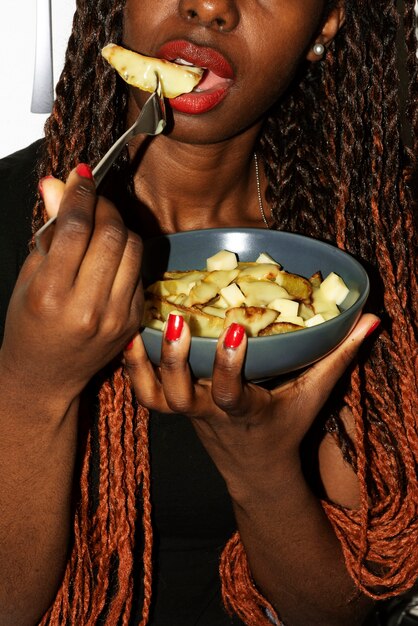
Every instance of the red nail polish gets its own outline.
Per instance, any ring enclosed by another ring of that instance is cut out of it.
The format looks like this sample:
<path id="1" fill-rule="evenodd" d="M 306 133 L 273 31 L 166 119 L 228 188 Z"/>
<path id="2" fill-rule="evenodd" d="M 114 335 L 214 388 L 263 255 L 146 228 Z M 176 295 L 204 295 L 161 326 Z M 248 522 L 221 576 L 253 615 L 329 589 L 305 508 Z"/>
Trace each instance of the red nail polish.
<path id="1" fill-rule="evenodd" d="M 169 314 L 167 321 L 166 329 L 165 334 L 165 339 L 170 342 L 176 341 L 180 338 L 184 323 L 184 319 L 181 315 Z"/>
<path id="2" fill-rule="evenodd" d="M 80 163 L 76 168 L 76 170 L 77 174 L 84 178 L 88 179 L 93 180 L 93 176 L 92 171 L 89 165 L 82 163 Z"/>
<path id="3" fill-rule="evenodd" d="M 53 178 L 53 177 L 51 174 L 40 179 L 38 183 L 38 190 L 42 197 L 43 197 L 43 183 L 45 180 Z"/>
<path id="4" fill-rule="evenodd" d="M 224 347 L 229 348 L 236 349 L 241 343 L 245 334 L 245 330 L 244 327 L 236 323 L 232 323 L 229 327 L 225 336 L 224 341 Z"/>
<path id="5" fill-rule="evenodd" d="M 366 338 L 370 335 L 380 326 L 381 322 L 382 321 L 378 320 L 370 327 L 365 335 L 365 339 Z"/>
<path id="6" fill-rule="evenodd" d="M 134 345 L 134 340 L 131 340 L 125 347 L 125 351 L 128 351 L 132 349 Z"/>

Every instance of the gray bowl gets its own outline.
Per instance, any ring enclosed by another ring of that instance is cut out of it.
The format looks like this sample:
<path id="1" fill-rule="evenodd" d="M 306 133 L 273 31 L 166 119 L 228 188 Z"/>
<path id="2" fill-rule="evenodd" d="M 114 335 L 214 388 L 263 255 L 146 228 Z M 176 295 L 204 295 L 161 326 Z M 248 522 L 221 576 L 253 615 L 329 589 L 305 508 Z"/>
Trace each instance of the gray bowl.
<path id="1" fill-rule="evenodd" d="M 342 313 L 337 317 L 313 327 L 290 333 L 264 337 L 249 338 L 244 368 L 244 377 L 249 380 L 262 380 L 289 373 L 308 366 L 328 354 L 342 342 L 357 322 L 369 293 L 369 279 L 363 267 L 350 255 L 329 244 L 303 236 L 285 232 L 246 228 L 223 228 L 182 232 L 150 239 L 144 243 L 143 278 L 145 286 L 160 278 L 165 270 L 205 269 L 207 258 L 223 249 L 235 252 L 241 261 L 255 261 L 261 252 L 267 252 L 288 271 L 308 277 L 320 269 L 324 277 L 332 271 L 340 275 L 350 290 L 350 294 L 340 307 Z M 211 377 L 217 339 L 192 337 L 189 362 L 195 377 Z M 155 365 L 160 363 L 162 332 L 145 327 L 141 334 L 150 359 Z"/>

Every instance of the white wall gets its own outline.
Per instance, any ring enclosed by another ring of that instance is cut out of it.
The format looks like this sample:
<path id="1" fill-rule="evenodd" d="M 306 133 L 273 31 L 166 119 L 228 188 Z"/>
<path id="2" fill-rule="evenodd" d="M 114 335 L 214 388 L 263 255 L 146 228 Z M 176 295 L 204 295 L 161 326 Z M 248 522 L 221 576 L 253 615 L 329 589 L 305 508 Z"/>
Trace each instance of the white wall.
<path id="1" fill-rule="evenodd" d="M 33 80 L 36 32 L 36 0 L 1 0 L 0 39 L 0 83 L 1 87 L 0 108 L 0 158 L 24 147 L 41 136 L 47 115 L 30 113 Z M 54 83 L 58 77 L 62 67 L 66 43 L 70 30 L 75 4 L 75 0 L 51 0 L 52 6 L 53 29 Z"/>

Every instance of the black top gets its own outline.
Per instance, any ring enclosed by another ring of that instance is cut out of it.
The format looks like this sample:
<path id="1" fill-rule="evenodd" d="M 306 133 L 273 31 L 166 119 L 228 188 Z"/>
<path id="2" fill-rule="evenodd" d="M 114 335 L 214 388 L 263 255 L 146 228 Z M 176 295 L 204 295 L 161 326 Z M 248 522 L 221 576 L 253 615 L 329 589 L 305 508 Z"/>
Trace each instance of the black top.
<path id="1" fill-rule="evenodd" d="M 36 154 L 42 143 L 38 141 L 27 148 L 0 160 L 0 204 L 1 218 L 0 241 L 0 336 L 2 340 L 4 324 L 8 303 L 20 268 L 29 251 L 28 243 L 31 237 L 31 215 L 35 199 L 36 183 Z"/>
<path id="2" fill-rule="evenodd" d="M 150 626 L 239 626 L 243 623 L 237 619 L 231 620 L 222 606 L 218 569 L 219 557 L 223 547 L 236 529 L 231 503 L 223 480 L 196 435 L 188 419 L 178 415 L 152 414 L 150 429 L 151 472 L 152 484 L 151 492 L 153 511 L 155 560 L 153 605 Z M 37 182 L 35 167 L 41 141 L 0 161 L 0 206 L 2 227 L 0 233 L 0 334 L 2 338 L 6 310 L 19 270 L 28 252 L 28 243 L 31 237 L 31 217 Z"/>

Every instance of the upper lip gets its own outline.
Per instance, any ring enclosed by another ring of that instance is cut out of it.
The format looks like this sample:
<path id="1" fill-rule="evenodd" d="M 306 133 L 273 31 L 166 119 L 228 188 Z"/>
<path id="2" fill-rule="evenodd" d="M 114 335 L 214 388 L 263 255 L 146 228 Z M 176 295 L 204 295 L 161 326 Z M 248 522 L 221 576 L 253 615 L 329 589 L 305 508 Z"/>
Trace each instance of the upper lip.
<path id="1" fill-rule="evenodd" d="M 176 59 L 182 59 L 196 66 L 204 68 L 209 70 L 221 78 L 230 79 L 234 79 L 234 72 L 230 63 L 222 54 L 213 48 L 205 46 L 201 46 L 185 40 L 173 40 L 167 42 L 161 46 L 157 53 L 157 57 L 172 61 Z"/>

